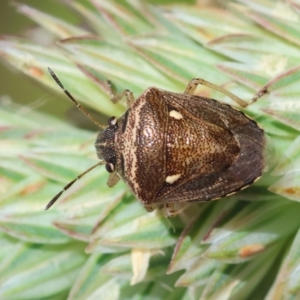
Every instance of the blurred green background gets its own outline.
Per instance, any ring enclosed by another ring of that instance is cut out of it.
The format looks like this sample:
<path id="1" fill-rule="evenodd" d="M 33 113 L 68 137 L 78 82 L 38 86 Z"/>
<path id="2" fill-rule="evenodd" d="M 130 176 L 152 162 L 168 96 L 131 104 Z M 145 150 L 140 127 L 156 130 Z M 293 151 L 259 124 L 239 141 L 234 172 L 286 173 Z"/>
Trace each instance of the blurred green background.
<path id="1" fill-rule="evenodd" d="M 0 96 L 8 96 L 14 101 L 22 104 L 23 105 L 30 105 L 36 108 L 51 114 L 55 114 L 62 117 L 66 115 L 66 111 L 72 106 L 61 92 L 56 94 L 46 88 L 15 69 L 2 60 L 0 60 Z M 0 35 L 14 35 L 25 36 L 28 32 L 36 27 L 36 24 L 21 14 L 19 14 L 14 6 L 15 1 L 4 0 L 0 0 Z M 61 5 L 58 1 L 52 0 L 43 1 L 39 0 L 23 0 L 18 2 L 27 4 L 40 9 L 44 11 L 51 12 L 59 17 L 67 18 L 74 23 L 78 22 L 78 20 L 74 19 L 74 12 L 73 14 L 68 11 L 65 6 Z"/>

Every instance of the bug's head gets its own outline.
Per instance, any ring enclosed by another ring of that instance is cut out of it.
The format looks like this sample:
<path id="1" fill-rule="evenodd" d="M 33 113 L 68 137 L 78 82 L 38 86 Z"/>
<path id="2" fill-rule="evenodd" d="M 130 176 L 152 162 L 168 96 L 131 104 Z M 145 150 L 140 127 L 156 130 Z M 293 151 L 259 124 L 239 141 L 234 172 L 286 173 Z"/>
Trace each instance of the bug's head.
<path id="1" fill-rule="evenodd" d="M 105 166 L 107 171 L 111 173 L 115 171 L 116 160 L 115 147 L 115 135 L 118 128 L 118 119 L 115 117 L 111 117 L 108 121 L 108 125 L 104 130 L 99 132 L 97 138 L 95 142 L 95 146 L 98 158 L 102 159 L 106 162 Z"/>

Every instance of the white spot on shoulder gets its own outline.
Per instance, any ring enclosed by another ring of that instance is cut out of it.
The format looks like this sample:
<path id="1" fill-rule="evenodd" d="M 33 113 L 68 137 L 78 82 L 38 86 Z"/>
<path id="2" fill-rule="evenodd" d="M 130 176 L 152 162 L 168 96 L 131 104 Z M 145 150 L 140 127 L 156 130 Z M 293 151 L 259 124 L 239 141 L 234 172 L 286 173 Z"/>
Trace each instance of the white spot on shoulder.
<path id="1" fill-rule="evenodd" d="M 183 118 L 182 114 L 177 111 L 173 110 L 172 111 L 171 110 L 169 114 L 170 116 L 171 117 L 172 117 L 176 119 L 178 119 L 178 120 Z"/>
<path id="2" fill-rule="evenodd" d="M 175 175 L 167 176 L 165 180 L 167 183 L 172 184 L 176 181 L 181 177 L 181 174 L 177 174 Z"/>

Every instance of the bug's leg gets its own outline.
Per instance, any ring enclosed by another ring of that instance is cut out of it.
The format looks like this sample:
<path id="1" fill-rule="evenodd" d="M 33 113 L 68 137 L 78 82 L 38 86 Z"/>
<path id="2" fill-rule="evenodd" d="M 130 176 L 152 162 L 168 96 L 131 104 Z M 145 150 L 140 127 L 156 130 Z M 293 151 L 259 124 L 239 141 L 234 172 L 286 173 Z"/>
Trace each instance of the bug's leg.
<path id="1" fill-rule="evenodd" d="M 113 187 L 114 186 L 119 182 L 120 178 L 117 173 L 113 172 L 115 173 L 112 173 L 110 174 L 108 179 L 107 184 L 109 187 Z"/>
<path id="2" fill-rule="evenodd" d="M 248 104 L 249 105 L 257 101 L 259 98 L 268 93 L 268 91 L 266 87 L 263 87 L 262 89 L 255 94 Z"/>
<path id="3" fill-rule="evenodd" d="M 198 84 L 203 85 L 220 92 L 228 96 L 229 97 L 241 106 L 245 107 L 253 103 L 268 92 L 266 88 L 265 88 L 261 90 L 252 98 L 250 102 L 247 102 L 243 100 L 237 96 L 233 94 L 224 88 L 204 80 L 204 79 L 199 78 L 195 78 L 190 81 L 185 90 L 184 93 L 190 95 L 194 94 Z"/>
<path id="4" fill-rule="evenodd" d="M 165 216 L 170 217 L 174 217 L 176 216 L 186 209 L 190 204 L 191 203 L 166 203 L 168 204 L 164 204 L 163 208 L 165 213 Z"/>
<path id="5" fill-rule="evenodd" d="M 233 100 L 243 107 L 245 107 L 249 104 L 247 102 L 241 99 L 237 96 L 233 94 L 227 90 L 222 87 L 209 82 L 203 79 L 199 78 L 193 78 L 188 84 L 184 92 L 184 94 L 188 94 L 190 95 L 194 94 L 195 91 L 198 85 L 203 85 L 220 92 L 228 96 Z"/>
<path id="6" fill-rule="evenodd" d="M 120 93 L 121 94 L 116 94 L 116 93 L 113 88 L 112 83 L 109 81 L 107 81 L 107 84 L 109 88 L 110 96 L 111 101 L 115 104 L 121 100 L 124 96 L 126 97 L 127 105 L 128 108 L 133 104 L 135 100 L 132 92 L 128 90 L 127 89 Z"/>
<path id="7" fill-rule="evenodd" d="M 165 216 L 170 217 L 174 217 L 179 214 L 178 213 L 177 211 L 176 211 L 174 203 L 168 203 L 164 205 L 163 208 L 164 208 Z"/>
<path id="8" fill-rule="evenodd" d="M 157 205 L 155 204 L 144 204 L 144 207 L 147 212 L 151 212 L 155 210 L 157 207 Z"/>

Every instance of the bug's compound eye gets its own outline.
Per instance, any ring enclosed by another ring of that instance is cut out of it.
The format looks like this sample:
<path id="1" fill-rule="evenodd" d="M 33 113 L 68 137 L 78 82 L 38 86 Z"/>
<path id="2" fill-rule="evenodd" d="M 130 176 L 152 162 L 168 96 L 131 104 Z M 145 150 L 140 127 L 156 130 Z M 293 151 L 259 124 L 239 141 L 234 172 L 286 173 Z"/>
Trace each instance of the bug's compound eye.
<path id="1" fill-rule="evenodd" d="M 108 125 L 113 126 L 115 126 L 117 124 L 117 120 L 119 120 L 114 116 L 112 117 L 110 117 L 108 121 Z"/>
<path id="2" fill-rule="evenodd" d="M 110 163 L 106 163 L 105 166 L 107 172 L 109 173 L 113 173 L 115 169 L 114 164 Z"/>

